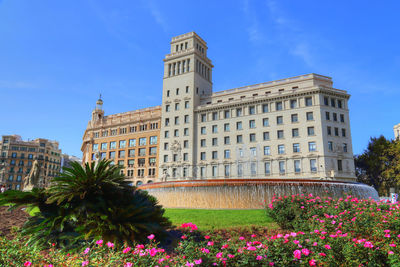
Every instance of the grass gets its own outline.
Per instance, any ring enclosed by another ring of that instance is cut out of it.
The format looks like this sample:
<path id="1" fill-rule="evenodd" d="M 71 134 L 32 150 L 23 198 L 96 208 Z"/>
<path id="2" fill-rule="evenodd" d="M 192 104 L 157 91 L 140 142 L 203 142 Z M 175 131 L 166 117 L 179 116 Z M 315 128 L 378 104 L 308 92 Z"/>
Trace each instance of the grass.
<path id="1" fill-rule="evenodd" d="M 173 224 L 178 226 L 184 223 L 191 222 L 197 225 L 200 230 L 208 230 L 223 229 L 241 227 L 247 228 L 252 226 L 261 227 L 267 226 L 273 222 L 271 218 L 268 217 L 263 209 L 251 210 L 223 210 L 201 209 L 178 209 L 166 208 L 165 216 L 171 220 Z"/>

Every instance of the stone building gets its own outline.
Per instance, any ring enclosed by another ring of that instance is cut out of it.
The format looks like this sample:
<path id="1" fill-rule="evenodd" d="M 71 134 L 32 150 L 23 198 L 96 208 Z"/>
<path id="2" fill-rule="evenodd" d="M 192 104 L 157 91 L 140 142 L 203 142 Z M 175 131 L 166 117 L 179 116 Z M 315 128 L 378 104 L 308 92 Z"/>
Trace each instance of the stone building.
<path id="1" fill-rule="evenodd" d="M 59 174 L 61 166 L 61 150 L 58 142 L 40 138 L 29 141 L 23 141 L 19 135 L 3 135 L 0 144 L 0 162 L 4 167 L 2 170 L 0 167 L 0 177 L 1 183 L 5 184 L 8 189 L 20 190 L 23 188 L 24 180 L 29 173 L 35 160 L 39 162 L 40 172 L 41 186 L 47 186 L 53 177 L 57 176 Z"/>
<path id="2" fill-rule="evenodd" d="M 63 167 L 71 168 L 69 167 L 71 167 L 70 163 L 74 161 L 76 161 L 82 164 L 82 160 L 78 157 L 71 155 L 66 154 L 62 154 L 61 157 L 61 172 L 63 172 Z"/>
<path id="3" fill-rule="evenodd" d="M 395 139 L 398 139 L 400 136 L 400 123 L 398 124 L 393 127 Z"/>
<path id="4" fill-rule="evenodd" d="M 90 163 L 94 161 L 98 152 L 101 159 L 108 159 L 124 167 L 123 173 L 132 180 L 133 184 L 138 185 L 145 183 L 150 183 L 154 181 L 158 175 L 158 151 L 161 110 L 160 106 L 148 108 L 122 113 L 104 116 L 103 101 L 99 99 L 96 107 L 92 113 L 92 118 L 89 122 L 84 134 L 81 150 L 83 153 L 82 163 Z"/>
<path id="5" fill-rule="evenodd" d="M 207 55 L 207 43 L 194 32 L 173 37 L 170 46 L 170 53 L 165 56 L 164 61 L 162 100 L 161 107 L 156 107 L 157 116 L 148 119 L 158 123 L 151 135 L 157 136 L 157 147 L 159 146 L 155 163 L 158 168 L 154 175 L 160 180 L 254 178 L 282 179 L 286 178 L 305 179 L 317 179 L 353 181 L 355 177 L 349 116 L 348 101 L 350 96 L 346 91 L 334 88 L 332 78 L 315 73 L 217 92 L 213 92 L 212 75 L 213 64 Z M 131 125 L 139 125 L 135 114 L 143 111 L 135 111 L 103 117 L 102 109 L 96 109 L 85 133 L 83 149 L 86 161 L 94 155 L 90 147 L 101 145 L 103 127 L 107 132 L 108 136 L 103 143 L 124 141 L 128 143 Z M 121 164 L 126 164 L 126 157 L 121 159 Z M 109 136 L 113 129 L 115 133 L 113 137 Z"/>

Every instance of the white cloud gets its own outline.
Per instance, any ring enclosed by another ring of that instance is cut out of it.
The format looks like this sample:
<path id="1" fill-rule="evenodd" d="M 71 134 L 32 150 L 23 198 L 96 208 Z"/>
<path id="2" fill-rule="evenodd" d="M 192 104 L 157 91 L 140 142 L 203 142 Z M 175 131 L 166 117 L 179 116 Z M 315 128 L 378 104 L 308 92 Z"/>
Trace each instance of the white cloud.
<path id="1" fill-rule="evenodd" d="M 168 25 L 166 22 L 166 21 L 159 8 L 154 1 L 150 0 L 146 0 L 148 1 L 144 1 L 145 5 L 149 10 L 151 15 L 158 25 L 162 28 L 165 33 L 167 33 L 168 29 Z"/>

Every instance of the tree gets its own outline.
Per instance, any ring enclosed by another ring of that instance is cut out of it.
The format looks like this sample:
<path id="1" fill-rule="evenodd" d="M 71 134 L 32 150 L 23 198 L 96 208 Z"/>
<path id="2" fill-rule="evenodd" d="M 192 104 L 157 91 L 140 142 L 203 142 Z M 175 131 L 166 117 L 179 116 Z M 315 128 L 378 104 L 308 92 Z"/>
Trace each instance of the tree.
<path id="1" fill-rule="evenodd" d="M 359 182 L 362 182 L 372 186 L 382 195 L 389 195 L 389 187 L 394 187 L 400 180 L 400 171 L 399 167 L 400 159 L 400 146 L 399 141 L 394 141 L 388 140 L 383 136 L 377 137 L 379 138 L 372 137 L 366 149 L 363 154 L 355 156 L 356 175 Z"/>
<path id="2" fill-rule="evenodd" d="M 144 242 L 148 234 L 156 234 L 159 241 L 166 236 L 166 229 L 172 225 L 167 218 L 163 216 L 164 210 L 157 202 L 155 198 L 131 185 L 129 180 L 121 173 L 121 167 L 112 165 L 110 161 L 102 160 L 97 165 L 88 163 L 83 167 L 77 162 L 71 163 L 71 168 L 65 168 L 61 176 L 54 178 L 49 189 L 35 189 L 31 192 L 9 191 L 0 198 L 0 203 L 14 203 L 20 205 L 28 204 L 39 207 L 40 212 L 29 219 L 23 228 L 24 233 L 29 234 L 31 244 L 43 247 L 52 243 L 65 247 L 70 247 L 76 245 L 85 240 L 92 240 L 98 238 L 108 241 L 131 244 L 135 241 Z"/>

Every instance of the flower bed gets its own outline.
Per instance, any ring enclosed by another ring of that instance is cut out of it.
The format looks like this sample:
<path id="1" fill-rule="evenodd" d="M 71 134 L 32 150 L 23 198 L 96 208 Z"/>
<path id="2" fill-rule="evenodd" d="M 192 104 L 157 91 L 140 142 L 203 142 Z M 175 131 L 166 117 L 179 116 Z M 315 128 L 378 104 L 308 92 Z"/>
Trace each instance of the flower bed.
<path id="1" fill-rule="evenodd" d="M 0 239 L 0 260 L 19 266 L 88 266 L 236 266 L 400 266 L 399 251 L 400 229 L 399 206 L 370 200 L 360 200 L 350 196 L 342 199 L 322 198 L 309 195 L 294 195 L 274 199 L 267 209 L 268 215 L 273 218 L 282 228 L 281 232 L 262 236 L 254 234 L 250 236 L 227 239 L 222 236 L 201 232 L 194 223 L 182 224 L 180 237 L 174 249 L 168 252 L 157 244 L 157 236 L 148 235 L 148 243 L 120 247 L 99 240 L 90 244 L 80 252 L 71 254 L 65 253 L 52 249 L 43 254 L 26 247 L 18 240 L 9 241 Z"/>

